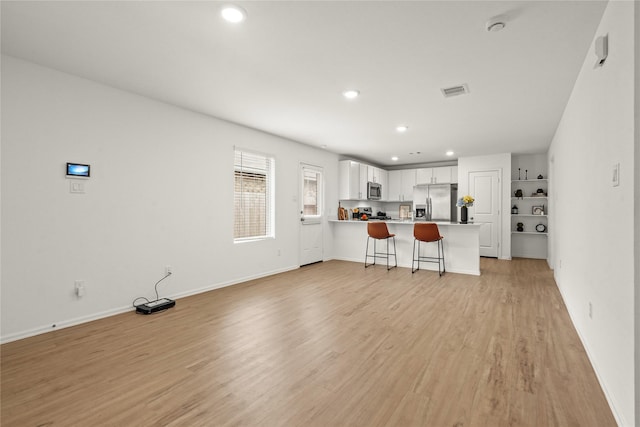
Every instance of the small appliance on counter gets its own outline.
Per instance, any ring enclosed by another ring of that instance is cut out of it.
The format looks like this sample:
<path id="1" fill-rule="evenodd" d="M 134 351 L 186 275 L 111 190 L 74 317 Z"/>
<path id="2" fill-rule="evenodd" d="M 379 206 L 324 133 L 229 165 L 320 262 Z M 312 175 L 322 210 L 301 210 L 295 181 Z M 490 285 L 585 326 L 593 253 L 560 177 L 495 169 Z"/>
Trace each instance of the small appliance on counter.
<path id="1" fill-rule="evenodd" d="M 416 204 L 416 208 L 415 217 L 416 220 L 422 220 L 426 219 L 426 205 L 422 204 Z"/>
<path id="2" fill-rule="evenodd" d="M 360 207 L 358 208 L 357 218 L 355 213 L 354 215 L 354 219 L 367 220 L 371 218 L 373 214 L 372 213 L 372 208 L 370 207 Z"/>
<path id="3" fill-rule="evenodd" d="M 382 211 L 377 211 L 376 215 L 373 214 L 373 211 L 371 207 L 359 207 L 358 210 L 358 215 L 357 219 L 363 219 L 363 216 L 366 216 L 367 219 L 388 220 L 392 218 L 388 217 L 386 213 Z"/>
<path id="4" fill-rule="evenodd" d="M 387 216 L 386 212 L 382 211 L 377 211 L 377 213 L 376 215 L 371 217 L 371 219 L 385 220 L 389 220 L 392 218 L 388 216 Z"/>

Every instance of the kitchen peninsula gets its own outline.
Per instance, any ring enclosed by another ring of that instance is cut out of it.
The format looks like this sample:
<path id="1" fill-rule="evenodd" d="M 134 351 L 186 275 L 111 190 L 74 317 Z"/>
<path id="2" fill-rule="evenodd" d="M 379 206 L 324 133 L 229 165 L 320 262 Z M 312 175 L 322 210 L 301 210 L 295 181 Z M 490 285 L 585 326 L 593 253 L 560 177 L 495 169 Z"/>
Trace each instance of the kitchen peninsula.
<path id="1" fill-rule="evenodd" d="M 462 224 L 447 222 L 436 222 L 441 234 L 444 238 L 445 265 L 447 272 L 475 275 L 480 275 L 479 260 L 479 240 L 480 224 Z M 330 220 L 333 237 L 334 259 L 346 260 L 356 262 L 364 262 L 367 239 L 367 221 L 353 220 Z M 414 221 L 406 220 L 388 220 L 387 223 L 390 233 L 395 234 L 398 266 L 411 268 L 414 237 L 413 232 Z M 437 250 L 435 244 L 422 244 L 422 255 L 432 256 Z M 430 263 L 420 263 L 420 269 L 437 270 L 437 265 Z M 386 243 L 378 242 L 384 245 L 386 250 Z"/>

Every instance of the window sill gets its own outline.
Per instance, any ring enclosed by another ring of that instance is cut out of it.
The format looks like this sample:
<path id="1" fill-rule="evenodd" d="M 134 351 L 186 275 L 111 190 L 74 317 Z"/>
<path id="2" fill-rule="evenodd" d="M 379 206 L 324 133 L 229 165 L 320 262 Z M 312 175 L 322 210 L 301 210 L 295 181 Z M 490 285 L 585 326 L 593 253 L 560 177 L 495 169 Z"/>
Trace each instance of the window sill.
<path id="1" fill-rule="evenodd" d="M 266 236 L 262 237 L 254 237 L 248 238 L 234 239 L 234 244 L 241 244 L 246 243 L 257 242 L 267 240 L 273 240 L 276 238 L 273 236 Z"/>

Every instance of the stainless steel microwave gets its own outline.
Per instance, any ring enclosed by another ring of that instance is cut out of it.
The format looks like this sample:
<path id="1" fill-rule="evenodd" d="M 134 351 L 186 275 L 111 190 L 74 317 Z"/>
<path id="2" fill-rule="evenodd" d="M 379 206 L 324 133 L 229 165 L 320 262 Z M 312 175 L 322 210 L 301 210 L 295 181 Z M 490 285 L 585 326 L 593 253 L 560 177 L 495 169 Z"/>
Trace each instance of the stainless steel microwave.
<path id="1" fill-rule="evenodd" d="M 372 182 L 368 182 L 367 185 L 367 199 L 370 200 L 380 200 L 381 198 L 381 184 Z"/>

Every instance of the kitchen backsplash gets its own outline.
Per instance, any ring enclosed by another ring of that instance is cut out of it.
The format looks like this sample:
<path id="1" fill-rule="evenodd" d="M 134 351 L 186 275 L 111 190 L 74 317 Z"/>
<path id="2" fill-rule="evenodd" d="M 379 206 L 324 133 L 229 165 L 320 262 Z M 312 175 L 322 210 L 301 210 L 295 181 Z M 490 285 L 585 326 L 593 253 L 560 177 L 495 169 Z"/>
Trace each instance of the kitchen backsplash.
<path id="1" fill-rule="evenodd" d="M 394 219 L 399 219 L 399 212 L 400 202 L 390 202 L 368 201 L 341 201 L 340 206 L 346 209 L 351 213 L 351 210 L 355 208 L 367 207 L 371 207 L 374 214 L 375 214 L 379 211 L 385 212 L 390 217 Z M 337 217 L 338 205 L 333 210 L 328 212 L 328 218 Z M 404 204 L 413 204 L 410 202 L 404 202 Z"/>

